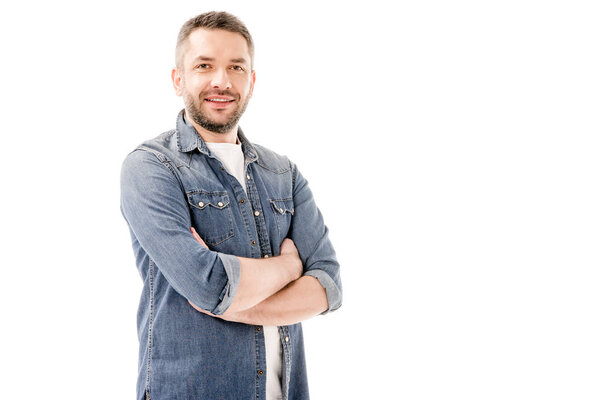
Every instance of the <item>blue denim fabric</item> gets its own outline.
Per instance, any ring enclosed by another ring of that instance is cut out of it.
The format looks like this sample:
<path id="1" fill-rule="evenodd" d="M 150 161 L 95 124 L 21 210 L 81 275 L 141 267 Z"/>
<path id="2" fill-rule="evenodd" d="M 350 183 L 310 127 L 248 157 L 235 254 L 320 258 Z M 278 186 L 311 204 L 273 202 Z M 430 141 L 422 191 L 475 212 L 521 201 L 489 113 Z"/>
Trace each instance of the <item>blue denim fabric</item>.
<path id="1" fill-rule="evenodd" d="M 256 258 L 279 255 L 281 241 L 288 236 L 294 241 L 304 266 L 304 274 L 314 276 L 325 289 L 330 311 L 340 308 L 342 295 L 339 266 L 321 214 L 316 206 L 306 180 L 289 160 L 259 145 L 251 144 L 239 129 L 246 167 L 246 191 L 212 154 L 194 128 L 184 120 L 183 111 L 178 116 L 176 128 L 144 143 L 126 157 L 121 174 L 121 210 L 129 226 L 136 261 L 143 283 L 137 318 L 140 345 L 137 398 L 168 399 L 265 399 L 266 366 L 264 336 L 261 327 L 229 322 L 193 310 L 187 300 L 217 315 L 226 311 L 235 296 L 240 274 L 239 256 Z M 301 324 L 279 327 L 283 351 L 282 390 L 284 399 L 309 399 Z M 197 243 L 189 232 L 192 225 L 208 245 L 208 250 Z"/>

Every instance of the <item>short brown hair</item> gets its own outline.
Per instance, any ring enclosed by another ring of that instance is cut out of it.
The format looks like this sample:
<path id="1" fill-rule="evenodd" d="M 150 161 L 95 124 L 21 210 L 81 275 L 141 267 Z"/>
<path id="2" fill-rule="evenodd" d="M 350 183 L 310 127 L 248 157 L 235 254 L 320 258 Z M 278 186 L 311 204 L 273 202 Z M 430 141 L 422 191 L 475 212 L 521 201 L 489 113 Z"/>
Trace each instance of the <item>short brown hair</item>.
<path id="1" fill-rule="evenodd" d="M 178 35 L 176 47 L 175 61 L 178 68 L 182 69 L 182 63 L 184 43 L 191 33 L 196 29 L 202 28 L 212 30 L 223 30 L 241 34 L 247 42 L 249 52 L 251 60 L 251 65 L 253 64 L 254 52 L 254 47 L 252 38 L 247 28 L 242 21 L 232 14 L 225 12 L 220 12 L 213 11 L 204 13 L 190 19 L 182 25 Z"/>

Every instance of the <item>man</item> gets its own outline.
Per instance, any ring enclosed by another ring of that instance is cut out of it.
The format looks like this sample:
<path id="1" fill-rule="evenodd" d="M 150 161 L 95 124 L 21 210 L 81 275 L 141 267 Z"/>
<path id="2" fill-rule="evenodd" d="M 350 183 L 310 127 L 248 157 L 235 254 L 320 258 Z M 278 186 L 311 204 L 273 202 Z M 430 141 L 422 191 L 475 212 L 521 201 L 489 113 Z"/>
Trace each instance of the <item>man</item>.
<path id="1" fill-rule="evenodd" d="M 235 16 L 221 12 L 210 12 L 191 19 L 182 26 L 176 48 L 176 66 L 171 73 L 176 94 L 183 97 L 185 108 L 178 116 L 175 129 L 146 142 L 128 155 L 122 167 L 121 186 L 121 209 L 130 229 L 137 266 L 144 283 L 138 314 L 139 358 L 138 399 L 308 399 L 301 321 L 340 307 L 342 297 L 339 266 L 324 223 L 305 179 L 288 159 L 247 140 L 237 125 L 254 89 L 253 42 L 248 30 Z"/>

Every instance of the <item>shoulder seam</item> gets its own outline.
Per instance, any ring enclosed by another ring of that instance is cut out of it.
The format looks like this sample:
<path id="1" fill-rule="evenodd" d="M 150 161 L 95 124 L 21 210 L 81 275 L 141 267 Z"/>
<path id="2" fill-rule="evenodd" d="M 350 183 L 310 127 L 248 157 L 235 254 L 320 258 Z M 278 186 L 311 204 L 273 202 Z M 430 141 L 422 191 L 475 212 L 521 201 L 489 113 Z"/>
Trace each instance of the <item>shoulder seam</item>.
<path id="1" fill-rule="evenodd" d="M 166 155 L 156 150 L 150 148 L 142 144 L 142 145 L 138 146 L 134 151 L 144 151 L 153 154 L 163 166 L 169 170 L 177 181 L 184 192 L 185 192 L 184 186 L 176 172 L 174 167 L 172 161 L 168 159 Z"/>

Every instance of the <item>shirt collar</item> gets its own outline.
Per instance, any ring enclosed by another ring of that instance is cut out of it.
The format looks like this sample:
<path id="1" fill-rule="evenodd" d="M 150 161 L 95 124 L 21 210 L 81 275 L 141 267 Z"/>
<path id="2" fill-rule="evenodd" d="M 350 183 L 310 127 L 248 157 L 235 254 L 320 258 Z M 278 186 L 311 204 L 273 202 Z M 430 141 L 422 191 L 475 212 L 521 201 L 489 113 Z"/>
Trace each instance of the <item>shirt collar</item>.
<path id="1" fill-rule="evenodd" d="M 177 117 L 176 128 L 178 150 L 181 152 L 190 152 L 197 149 L 202 153 L 209 156 L 210 152 L 204 141 L 194 128 L 192 124 L 185 120 L 184 115 L 184 110 L 182 110 Z M 258 157 L 257 153 L 253 145 L 248 140 L 243 133 L 242 129 L 238 127 L 238 131 L 237 133 L 238 139 L 242 145 L 242 151 L 244 152 L 244 156 L 251 162 L 257 161 Z"/>

